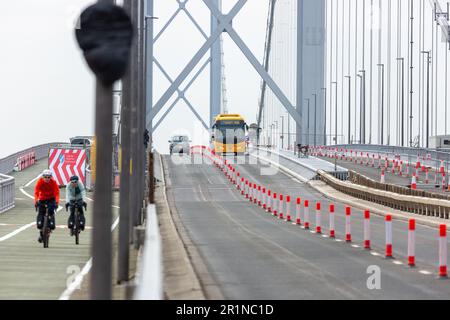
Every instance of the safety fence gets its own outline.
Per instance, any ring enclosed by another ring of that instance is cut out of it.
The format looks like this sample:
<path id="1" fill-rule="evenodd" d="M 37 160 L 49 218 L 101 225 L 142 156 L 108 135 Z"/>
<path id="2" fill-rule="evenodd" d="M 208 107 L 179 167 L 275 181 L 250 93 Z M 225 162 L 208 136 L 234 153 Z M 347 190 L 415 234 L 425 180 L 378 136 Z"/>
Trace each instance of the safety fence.
<path id="1" fill-rule="evenodd" d="M 420 196 L 405 195 L 384 190 L 377 189 L 366 186 L 354 184 L 350 182 L 344 182 L 336 178 L 321 170 L 317 172 L 321 180 L 335 189 L 346 194 L 357 198 L 376 203 L 399 210 L 412 213 L 449 219 L 450 205 L 450 201 L 448 200 L 435 198 L 428 198 Z"/>
<path id="2" fill-rule="evenodd" d="M 50 148 L 58 145 L 61 143 L 47 143 L 49 144 L 44 144 L 29 148 L 6 157 L 0 160 L 0 173 L 4 174 L 8 174 L 14 171 L 14 167 L 18 167 L 18 163 L 23 162 L 23 157 L 26 156 L 29 158 L 28 163 L 31 163 L 30 154 L 34 154 L 34 162 L 41 159 L 48 157 L 48 153 Z"/>
<path id="3" fill-rule="evenodd" d="M 386 191 L 403 195 L 408 195 L 418 197 L 422 197 L 433 198 L 437 199 L 450 200 L 450 196 L 448 195 L 430 192 L 423 190 L 412 189 L 407 187 L 379 182 L 369 178 L 354 171 L 350 170 L 349 173 L 349 181 L 353 183 L 375 189 Z"/>
<path id="4" fill-rule="evenodd" d="M 2 213 L 14 207 L 15 205 L 15 179 L 12 177 L 6 175 L 0 174 L 0 213 Z"/>
<path id="5" fill-rule="evenodd" d="M 315 202 L 299 197 L 292 197 L 281 190 L 272 190 L 265 186 L 256 184 L 241 174 L 238 168 L 234 166 L 221 156 L 216 154 L 210 149 L 204 146 L 193 146 L 190 153 L 198 155 L 215 165 L 225 176 L 230 183 L 239 191 L 242 196 L 252 204 L 261 208 L 261 212 L 270 214 L 275 219 L 299 226 L 304 230 L 311 230 L 311 233 L 324 235 L 328 233 L 327 238 L 342 241 L 336 237 L 335 218 L 335 204 L 331 203 L 328 210 L 319 202 Z M 356 186 L 348 182 L 342 181 L 319 169 L 318 173 L 322 180 L 339 190 L 359 198 L 375 200 L 404 211 L 415 210 L 420 214 L 435 215 L 448 218 L 448 214 L 450 207 L 450 201 L 440 200 L 434 200 L 430 201 L 423 198 L 394 194 L 386 191 L 376 190 L 361 186 Z M 439 240 L 439 262 L 438 277 L 447 279 L 447 228 L 445 224 L 439 224 L 436 234 Z M 407 247 L 407 266 L 416 266 L 416 220 L 412 218 L 408 220 Z M 384 217 L 385 241 L 384 258 L 393 258 L 393 217 L 390 213 Z M 371 227 L 370 223 L 371 217 L 369 210 L 364 210 L 363 237 L 363 249 L 372 250 L 371 243 Z M 352 243 L 352 207 L 345 205 L 345 229 L 344 234 L 346 243 Z M 328 212 L 328 232 L 326 232 L 323 220 Z"/>

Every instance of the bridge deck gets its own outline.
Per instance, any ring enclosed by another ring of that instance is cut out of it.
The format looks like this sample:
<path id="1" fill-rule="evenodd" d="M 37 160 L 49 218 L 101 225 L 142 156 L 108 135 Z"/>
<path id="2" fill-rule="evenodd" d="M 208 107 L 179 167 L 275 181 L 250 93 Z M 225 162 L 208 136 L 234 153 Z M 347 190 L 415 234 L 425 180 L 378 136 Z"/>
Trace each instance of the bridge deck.
<path id="1" fill-rule="evenodd" d="M 65 208 L 61 207 L 56 216 L 57 227 L 51 235 L 48 249 L 44 249 L 37 240 L 38 232 L 35 225 L 36 215 L 33 196 L 35 183 L 33 180 L 47 167 L 47 159 L 42 159 L 38 164 L 29 168 L 22 172 L 12 173 L 16 180 L 16 207 L 0 215 L 0 299 L 58 299 L 70 283 L 90 258 L 92 200 L 87 199 L 88 209 L 86 213 L 87 224 L 86 230 L 82 232 L 79 245 L 75 245 L 75 240 L 70 235 L 66 225 L 68 217 Z M 59 206 L 64 206 L 65 192 L 64 187 L 61 191 L 61 201 Z M 112 208 L 113 219 L 117 219 L 118 208 Z M 92 199 L 92 194 L 88 194 L 88 198 Z"/>

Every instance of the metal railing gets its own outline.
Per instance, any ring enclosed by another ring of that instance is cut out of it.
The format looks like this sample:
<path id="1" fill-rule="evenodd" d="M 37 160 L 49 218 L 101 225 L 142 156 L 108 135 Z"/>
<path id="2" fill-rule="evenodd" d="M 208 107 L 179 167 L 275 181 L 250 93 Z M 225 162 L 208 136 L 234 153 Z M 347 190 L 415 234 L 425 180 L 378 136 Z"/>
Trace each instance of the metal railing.
<path id="1" fill-rule="evenodd" d="M 14 177 L 11 177 L 6 175 L 0 174 L 0 213 L 2 213 L 14 207 L 15 205 L 15 181 Z"/>
<path id="2" fill-rule="evenodd" d="M 44 144 L 32 147 L 16 153 L 12 155 L 6 157 L 0 160 L 0 174 L 8 174 L 12 172 L 16 163 L 18 158 L 22 156 L 31 152 L 35 152 L 36 160 L 39 160 L 48 157 L 48 153 L 50 148 L 62 143 L 47 143 L 49 144 Z"/>
<path id="3" fill-rule="evenodd" d="M 431 216 L 449 219 L 450 205 L 450 201 L 442 199 L 429 198 L 411 195 L 405 195 L 383 190 L 376 189 L 361 185 L 354 184 L 348 181 L 344 182 L 319 169 L 318 174 L 321 180 L 330 186 L 337 190 L 353 197 L 368 201 L 389 207 L 394 209 L 421 215 Z"/>

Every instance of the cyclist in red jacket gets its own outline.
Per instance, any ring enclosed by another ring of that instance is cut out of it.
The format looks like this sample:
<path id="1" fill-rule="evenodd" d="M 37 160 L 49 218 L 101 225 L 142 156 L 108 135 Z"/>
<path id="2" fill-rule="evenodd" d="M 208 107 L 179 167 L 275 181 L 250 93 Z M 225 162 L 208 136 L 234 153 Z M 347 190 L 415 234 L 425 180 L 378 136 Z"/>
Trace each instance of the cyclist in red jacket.
<path id="1" fill-rule="evenodd" d="M 52 177 L 52 172 L 48 169 L 43 171 L 42 176 L 38 181 L 35 187 L 34 198 L 35 196 L 35 208 L 39 207 L 39 211 L 37 217 L 37 227 L 40 231 L 40 235 L 38 239 L 39 242 L 42 242 L 42 227 L 46 208 L 45 207 L 46 203 L 48 207 L 49 219 L 49 225 L 52 231 L 55 229 L 55 218 L 54 216 L 56 208 L 58 208 L 60 198 L 59 191 L 59 187 L 55 180 Z"/>

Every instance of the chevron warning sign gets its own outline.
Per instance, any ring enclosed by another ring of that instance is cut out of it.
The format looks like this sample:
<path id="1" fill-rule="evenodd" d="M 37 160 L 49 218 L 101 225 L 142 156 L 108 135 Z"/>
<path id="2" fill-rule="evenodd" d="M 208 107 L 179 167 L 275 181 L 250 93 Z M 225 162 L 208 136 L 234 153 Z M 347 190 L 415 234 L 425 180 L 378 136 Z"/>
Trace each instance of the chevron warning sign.
<path id="1" fill-rule="evenodd" d="M 52 172 L 55 179 L 59 186 L 66 186 L 71 176 L 75 175 L 79 176 L 80 180 L 85 184 L 86 153 L 86 150 L 81 149 L 59 148 L 50 149 L 49 156 L 49 168 Z"/>

